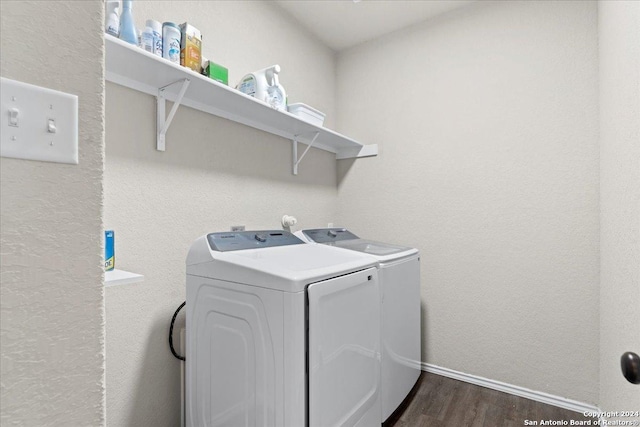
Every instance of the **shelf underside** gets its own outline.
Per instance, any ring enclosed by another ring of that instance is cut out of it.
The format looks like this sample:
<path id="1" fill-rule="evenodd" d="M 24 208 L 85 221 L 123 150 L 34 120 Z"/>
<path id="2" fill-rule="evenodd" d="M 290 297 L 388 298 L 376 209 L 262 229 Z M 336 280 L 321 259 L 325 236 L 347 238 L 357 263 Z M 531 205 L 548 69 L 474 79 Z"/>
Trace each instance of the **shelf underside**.
<path id="1" fill-rule="evenodd" d="M 218 82 L 128 44 L 109 35 L 105 35 L 106 51 L 106 80 L 156 97 L 160 88 L 188 78 L 190 83 L 181 104 L 292 140 L 296 139 L 300 142 L 308 144 L 317 132 L 318 135 L 313 146 L 336 154 L 337 159 L 373 156 L 377 155 L 377 145 L 364 145 L 350 138 L 328 129 L 308 123 L 289 113 L 276 110 L 266 104 Z M 166 99 L 174 102 L 180 88 L 180 84 L 174 84 L 164 91 Z"/>

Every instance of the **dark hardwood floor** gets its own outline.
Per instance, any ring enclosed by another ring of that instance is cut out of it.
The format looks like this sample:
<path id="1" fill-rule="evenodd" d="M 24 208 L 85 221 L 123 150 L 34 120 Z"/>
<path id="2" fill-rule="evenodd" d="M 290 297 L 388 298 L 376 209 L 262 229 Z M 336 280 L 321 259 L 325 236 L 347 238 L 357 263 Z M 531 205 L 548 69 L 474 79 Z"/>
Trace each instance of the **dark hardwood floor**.
<path id="1" fill-rule="evenodd" d="M 535 421 L 541 426 L 540 420 L 566 420 L 570 425 L 570 420 L 590 420 L 579 413 L 563 409 L 441 376 L 423 372 L 411 394 L 402 406 L 384 423 L 384 427 L 507 427 L 525 426 L 525 420 Z"/>

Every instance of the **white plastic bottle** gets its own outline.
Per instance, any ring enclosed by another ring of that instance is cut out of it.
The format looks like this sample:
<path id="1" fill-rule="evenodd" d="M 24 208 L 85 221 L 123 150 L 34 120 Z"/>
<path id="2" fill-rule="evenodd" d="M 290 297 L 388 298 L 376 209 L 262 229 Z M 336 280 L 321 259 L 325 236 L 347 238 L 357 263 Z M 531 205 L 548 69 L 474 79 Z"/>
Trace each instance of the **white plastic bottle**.
<path id="1" fill-rule="evenodd" d="M 148 25 L 147 25 L 141 37 L 141 48 L 150 53 L 154 53 L 155 49 L 155 45 L 154 34 L 153 29 Z M 147 23 L 148 24 L 148 20 Z"/>
<path id="2" fill-rule="evenodd" d="M 120 19 L 119 14 L 119 1 L 109 1 L 106 3 L 107 9 L 105 28 L 105 32 L 115 37 L 119 36 Z"/>
<path id="3" fill-rule="evenodd" d="M 146 21 L 146 26 L 151 28 L 153 32 L 154 42 L 154 48 L 153 53 L 161 57 L 162 57 L 163 48 L 162 25 L 160 22 L 150 19 Z"/>
<path id="4" fill-rule="evenodd" d="M 163 57 L 176 64 L 180 64 L 180 54 L 181 32 L 178 26 L 172 22 L 163 22 Z"/>

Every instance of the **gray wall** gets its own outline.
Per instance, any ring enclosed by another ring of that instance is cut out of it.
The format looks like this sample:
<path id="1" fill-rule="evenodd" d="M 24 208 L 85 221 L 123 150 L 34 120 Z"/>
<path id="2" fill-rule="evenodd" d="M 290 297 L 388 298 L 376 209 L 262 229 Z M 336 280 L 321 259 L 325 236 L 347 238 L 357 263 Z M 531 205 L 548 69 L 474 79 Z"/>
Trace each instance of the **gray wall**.
<path id="1" fill-rule="evenodd" d="M 185 259 L 192 241 L 207 232 L 228 230 L 231 225 L 244 224 L 249 229 L 280 228 L 282 214 L 294 214 L 299 220 L 325 224 L 334 220 L 337 203 L 336 163 L 334 154 L 312 149 L 301 163 L 298 176 L 291 175 L 291 141 L 181 106 L 167 134 L 167 152 L 155 151 L 155 98 L 107 82 L 106 125 L 105 226 L 116 231 L 116 267 L 146 275 L 144 282 L 106 289 L 107 329 L 107 402 L 108 424 L 114 426 L 179 426 L 180 402 L 179 363 L 168 350 L 167 335 L 172 314 L 185 297 Z M 204 55 L 230 68 L 230 82 L 233 86 L 245 73 L 277 63 L 282 67 L 281 81 L 288 93 L 290 102 L 302 101 L 326 113 L 329 126 L 335 119 L 335 60 L 333 52 L 322 45 L 272 5 L 260 2 L 185 2 L 136 2 L 134 13 L 140 22 L 149 17 L 162 21 L 172 20 L 179 23 L 188 20 L 204 33 Z"/>
<path id="2" fill-rule="evenodd" d="M 626 411 L 640 408 L 640 386 L 629 384 L 620 373 L 620 356 L 627 351 L 640 352 L 640 243 L 640 2 L 600 1 L 599 6 L 600 60 L 600 79 L 601 233 L 600 352 L 600 407 L 607 411 Z"/>
<path id="3" fill-rule="evenodd" d="M 0 424 L 27 426 L 95 426 L 104 424 L 104 321 L 102 271 L 102 185 L 104 122 L 103 38 L 102 34 L 103 4 L 99 1 L 66 1 L 52 2 L 32 1 L 6 2 L 0 4 L 1 76 L 79 95 L 79 165 L 70 165 L 1 158 L 0 163 L 0 266 L 2 284 L 0 288 L 0 347 L 1 351 Z"/>
<path id="4" fill-rule="evenodd" d="M 599 196 L 597 2 L 561 2 L 480 2 L 340 53 L 338 60 L 338 130 L 382 148 L 377 159 L 339 162 L 339 220 L 358 234 L 418 247 L 422 253 L 423 362 L 589 403 L 598 401 L 599 307 Z"/>

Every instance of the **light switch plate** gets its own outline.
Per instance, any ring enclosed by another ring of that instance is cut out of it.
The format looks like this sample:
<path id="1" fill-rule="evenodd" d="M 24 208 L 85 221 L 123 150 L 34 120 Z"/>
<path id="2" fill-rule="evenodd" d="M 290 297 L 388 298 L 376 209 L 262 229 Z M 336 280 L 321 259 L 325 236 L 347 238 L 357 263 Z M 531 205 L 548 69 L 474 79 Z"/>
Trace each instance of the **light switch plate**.
<path id="1" fill-rule="evenodd" d="M 1 119 L 0 124 L 0 156 L 24 159 L 63 163 L 78 164 L 78 96 L 5 78 L 0 78 Z"/>

